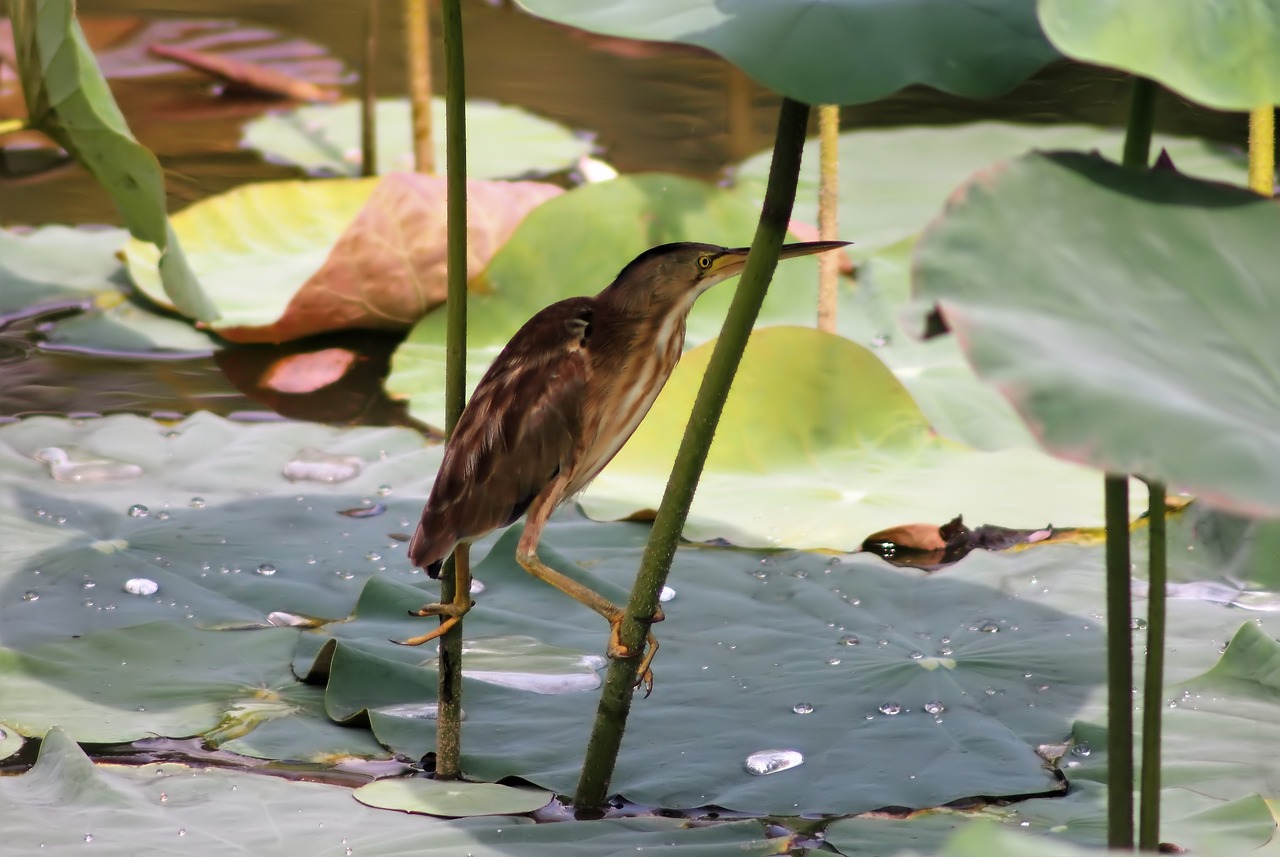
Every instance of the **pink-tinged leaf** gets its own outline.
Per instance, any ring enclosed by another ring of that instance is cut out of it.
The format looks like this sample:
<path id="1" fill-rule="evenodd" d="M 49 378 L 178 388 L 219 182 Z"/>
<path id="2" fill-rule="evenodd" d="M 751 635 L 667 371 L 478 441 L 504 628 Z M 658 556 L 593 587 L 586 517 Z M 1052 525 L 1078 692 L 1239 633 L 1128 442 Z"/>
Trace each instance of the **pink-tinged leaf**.
<path id="1" fill-rule="evenodd" d="M 300 286 L 277 321 L 267 325 L 228 326 L 217 331 L 229 340 L 241 342 L 279 342 L 327 331 L 349 328 L 404 329 L 444 302 L 447 291 L 446 253 L 445 182 L 443 178 L 398 172 L 384 177 L 329 253 L 323 265 Z M 480 272 L 529 211 L 563 190 L 545 183 L 469 181 L 468 273 L 472 276 Z"/>
<path id="2" fill-rule="evenodd" d="M 345 348 L 330 348 L 319 351 L 299 353 L 287 356 L 276 361 L 268 367 L 261 380 L 262 386 L 287 394 L 299 394 L 312 392 L 335 383 L 345 374 L 356 358 L 355 353 Z"/>

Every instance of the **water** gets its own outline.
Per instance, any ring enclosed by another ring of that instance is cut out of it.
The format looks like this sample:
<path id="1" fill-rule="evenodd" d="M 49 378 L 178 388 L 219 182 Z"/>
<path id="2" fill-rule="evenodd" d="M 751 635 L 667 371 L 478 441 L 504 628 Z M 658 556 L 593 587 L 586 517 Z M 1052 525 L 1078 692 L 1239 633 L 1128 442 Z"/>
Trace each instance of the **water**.
<path id="1" fill-rule="evenodd" d="M 770 775 L 797 767 L 804 763 L 803 753 L 795 750 L 775 749 L 754 752 L 745 759 L 745 767 L 750 774 L 758 776 Z"/>
<path id="2" fill-rule="evenodd" d="M 359 475 L 363 467 L 363 460 L 356 456 L 332 454 L 313 448 L 308 448 L 301 451 L 283 467 L 282 475 L 291 481 L 311 481 L 325 483 L 339 483 L 347 481 Z"/>
<path id="3" fill-rule="evenodd" d="M 64 448 L 56 447 L 47 447 L 36 452 L 33 458 L 47 465 L 52 478 L 59 482 L 87 483 L 133 479 L 141 476 L 144 471 L 139 465 L 90 453 L 69 446 Z"/>
<path id="4" fill-rule="evenodd" d="M 148 578 L 133 578 L 126 581 L 123 588 L 129 594 L 139 596 L 150 596 L 155 594 L 159 591 L 159 586 L 157 582 Z"/>

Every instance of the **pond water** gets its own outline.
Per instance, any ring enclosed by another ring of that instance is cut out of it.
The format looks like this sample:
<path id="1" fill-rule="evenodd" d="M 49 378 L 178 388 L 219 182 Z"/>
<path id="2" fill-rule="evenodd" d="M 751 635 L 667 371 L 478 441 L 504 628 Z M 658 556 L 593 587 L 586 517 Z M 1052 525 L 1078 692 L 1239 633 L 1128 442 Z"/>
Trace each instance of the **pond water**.
<path id="1" fill-rule="evenodd" d="M 469 97 L 516 105 L 595 139 L 598 156 L 623 172 L 661 171 L 720 181 L 729 166 L 770 145 L 779 98 L 719 58 L 698 49 L 593 36 L 538 20 L 508 2 L 465 3 Z M 354 96 L 365 43 L 366 4 L 324 0 L 312 3 L 223 0 L 195 20 L 186 4 L 151 0 L 101 0 L 79 4 L 84 26 L 137 137 L 157 154 L 165 170 L 171 212 L 243 183 L 301 176 L 297 169 L 268 162 L 240 145 L 243 125 L 282 103 L 261 97 L 219 95 L 206 78 L 147 57 L 145 45 L 164 36 L 215 48 L 257 30 L 257 58 L 277 61 L 322 83 L 338 83 Z M 352 334 L 282 347 L 238 347 L 167 362 L 52 347 L 41 338 L 48 319 L 19 312 L 0 317 L 0 419 L 37 412 L 69 414 L 118 412 L 184 414 L 200 409 L 258 419 L 285 416 L 349 423 L 412 424 L 403 409 L 384 395 L 380 382 L 398 335 Z M 1001 98 L 975 102 L 916 86 L 877 103 L 843 109 L 844 128 L 957 123 L 987 118 L 1036 123 L 1065 121 L 1119 125 L 1127 107 L 1128 82 L 1114 72 L 1059 62 Z M 80 167 L 19 146 L 0 150 L 0 225 L 117 224 L 119 217 L 107 196 Z M 362 355 L 359 369 L 320 396 L 278 394 L 259 387 L 258 380 L 284 355 L 334 346 L 335 342 Z M 1244 117 L 1194 107 L 1165 94 L 1157 111 L 1159 130 L 1231 143 L 1244 140 Z M 381 3 L 375 74 L 380 95 L 402 94 L 407 66 L 399 6 Z M 10 114 L 19 100 L 11 71 L 0 71 L 0 115 Z M 434 56 L 436 90 L 441 87 L 441 51 Z"/>

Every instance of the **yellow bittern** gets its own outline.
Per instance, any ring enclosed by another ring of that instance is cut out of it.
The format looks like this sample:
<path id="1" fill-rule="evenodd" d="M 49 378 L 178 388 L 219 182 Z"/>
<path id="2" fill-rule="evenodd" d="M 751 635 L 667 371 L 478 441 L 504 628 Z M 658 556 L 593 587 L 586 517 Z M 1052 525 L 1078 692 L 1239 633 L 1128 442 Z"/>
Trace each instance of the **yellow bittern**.
<path id="1" fill-rule="evenodd" d="M 514 335 L 480 381 L 446 445 L 442 464 L 407 552 L 412 563 L 438 578 L 443 559 L 455 553 L 455 596 L 451 603 L 428 604 L 411 615 L 446 617 L 437 629 L 402 643 L 416 646 L 441 636 L 471 608 L 468 544 L 496 529 L 510 525 L 528 513 L 515 558 L 525 570 L 600 614 L 610 623 L 609 657 L 637 657 L 618 640 L 624 610 L 589 588 L 542 563 L 536 552 L 543 529 L 554 510 L 587 486 L 625 444 L 649 410 L 682 355 L 687 316 L 697 298 L 711 286 L 742 271 L 749 248 L 728 248 L 702 243 L 672 243 L 649 249 L 626 266 L 611 284 L 595 296 L 563 299 L 538 312 Z M 780 259 L 830 251 L 848 242 L 820 241 L 783 245 Z M 648 633 L 648 653 L 639 668 L 640 682 L 652 688 L 651 661 L 658 642 Z M 647 622 L 664 619 L 660 611 Z"/>

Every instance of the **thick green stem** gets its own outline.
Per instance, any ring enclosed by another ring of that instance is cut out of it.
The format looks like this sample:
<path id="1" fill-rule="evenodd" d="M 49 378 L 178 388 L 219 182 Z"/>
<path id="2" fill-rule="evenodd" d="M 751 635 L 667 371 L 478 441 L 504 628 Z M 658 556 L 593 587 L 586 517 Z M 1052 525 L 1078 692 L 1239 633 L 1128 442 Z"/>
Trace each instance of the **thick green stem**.
<path id="1" fill-rule="evenodd" d="M 1105 478 L 1107 584 L 1108 738 L 1108 846 L 1132 851 L 1134 844 L 1134 805 L 1133 676 L 1130 536 L 1129 528 L 1128 479 L 1126 475 L 1108 474 Z M 1149 163 L 1156 85 L 1146 78 L 1135 78 L 1124 148 L 1124 164 L 1130 168 L 1145 169 Z"/>
<path id="2" fill-rule="evenodd" d="M 379 24 L 380 0 L 366 0 L 366 27 L 361 86 L 361 175 L 367 177 L 377 175 L 376 87 L 377 35 Z"/>
<path id="3" fill-rule="evenodd" d="M 465 371 L 467 304 L 467 225 L 465 95 L 464 61 L 460 0 L 442 0 L 442 13 L 446 74 L 447 224 L 447 275 L 448 279 L 446 353 L 446 432 L 451 433 L 461 414 L 465 403 Z M 439 779 L 455 779 L 461 776 L 462 625 L 460 621 L 440 638 L 436 772 Z M 454 563 L 452 557 L 442 576 L 441 603 L 451 603 L 455 594 Z"/>
<path id="4" fill-rule="evenodd" d="M 809 106 L 786 98 L 781 108 L 771 170 L 762 211 L 751 252 L 700 389 L 653 526 L 622 625 L 620 642 L 634 652 L 644 647 L 647 625 L 636 618 L 654 616 L 662 587 L 666 581 L 689 507 L 731 384 L 775 268 L 794 200 L 809 111 Z M 603 806 L 615 765 L 637 677 L 638 658 L 611 660 L 574 802 L 581 808 Z"/>
<path id="5" fill-rule="evenodd" d="M 1108 844 L 1111 848 L 1132 849 L 1134 836 L 1133 811 L 1134 758 L 1133 751 L 1133 682 L 1128 485 L 1128 477 L 1108 474 L 1105 478 L 1106 524 L 1107 533 L 1106 560 L 1108 715 Z"/>
<path id="6" fill-rule="evenodd" d="M 1143 707 L 1141 798 L 1139 817 L 1139 848 L 1144 851 L 1157 851 L 1159 846 L 1161 769 L 1161 720 L 1163 708 L 1163 690 L 1166 590 L 1166 490 L 1162 483 L 1149 482 L 1149 579 Z"/>
<path id="7" fill-rule="evenodd" d="M 431 174 L 435 172 L 434 147 L 432 131 L 432 98 L 430 36 L 430 25 L 426 0 L 405 0 L 404 15 L 408 54 L 409 70 L 408 90 L 412 114 L 413 148 L 415 156 L 415 170 L 420 173 Z"/>

